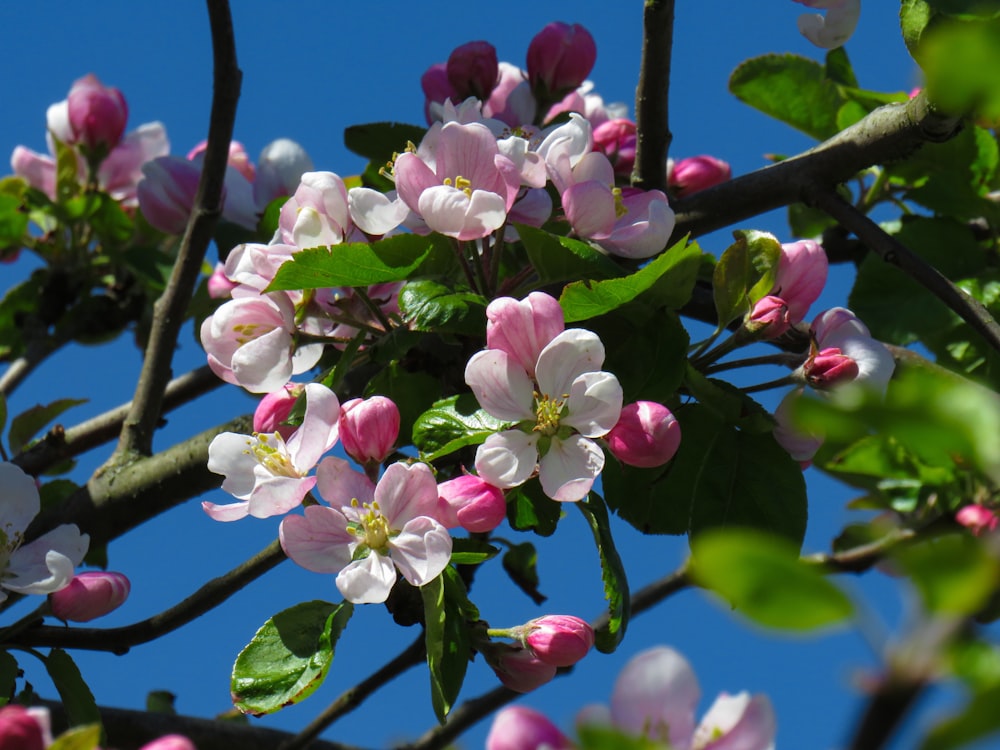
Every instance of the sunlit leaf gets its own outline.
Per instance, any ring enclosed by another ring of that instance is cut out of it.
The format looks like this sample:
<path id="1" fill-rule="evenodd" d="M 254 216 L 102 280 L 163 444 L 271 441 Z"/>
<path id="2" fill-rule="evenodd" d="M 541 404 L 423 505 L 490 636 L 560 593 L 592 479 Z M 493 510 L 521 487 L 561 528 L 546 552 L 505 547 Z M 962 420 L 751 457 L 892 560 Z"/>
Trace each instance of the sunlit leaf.
<path id="1" fill-rule="evenodd" d="M 603 499 L 595 493 L 591 493 L 587 499 L 579 501 L 576 505 L 583 514 L 591 529 L 598 550 L 601 566 L 605 597 L 608 608 L 608 623 L 595 631 L 595 645 L 598 650 L 605 653 L 613 653 L 624 638 L 630 615 L 630 604 L 629 589 L 625 570 L 614 543 L 611 533 L 609 516 Z"/>

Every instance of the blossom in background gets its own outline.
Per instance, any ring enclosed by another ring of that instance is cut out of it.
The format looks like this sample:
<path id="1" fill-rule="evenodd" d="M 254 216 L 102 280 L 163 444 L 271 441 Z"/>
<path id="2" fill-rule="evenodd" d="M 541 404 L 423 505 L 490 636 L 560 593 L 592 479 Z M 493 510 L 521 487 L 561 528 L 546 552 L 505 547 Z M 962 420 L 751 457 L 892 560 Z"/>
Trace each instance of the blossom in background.
<path id="1" fill-rule="evenodd" d="M 794 0 L 810 8 L 826 10 L 826 15 L 814 14 L 803 14 L 799 16 L 797 24 L 800 32 L 811 42 L 817 46 L 826 49 L 831 49 L 842 46 L 854 33 L 860 14 L 860 0 Z"/>
<path id="2" fill-rule="evenodd" d="M 0 485 L 3 489 L 3 504 L 0 508 L 0 602 L 5 601 L 9 592 L 24 594 L 50 594 L 67 586 L 74 576 L 74 569 L 81 563 L 89 545 L 89 535 L 81 533 L 75 524 L 62 524 L 29 543 L 24 543 L 25 530 L 40 511 L 41 503 L 36 481 L 13 463 L 0 462 Z"/>
<path id="3" fill-rule="evenodd" d="M 452 541 L 448 531 L 435 517 L 438 503 L 437 484 L 429 467 L 423 464 L 406 465 L 400 462 L 390 465 L 376 485 L 341 459 L 329 457 L 320 464 L 317 474 L 319 492 L 331 505 L 314 505 L 306 507 L 303 515 L 291 515 L 282 520 L 279 535 L 282 548 L 298 565 L 314 572 L 336 574 L 336 587 L 346 599 L 354 603 L 380 603 L 386 600 L 399 572 L 413 586 L 422 586 L 439 575 L 450 561 Z"/>
<path id="4" fill-rule="evenodd" d="M 667 174 L 668 185 L 676 196 L 685 196 L 714 186 L 729 180 L 731 176 L 731 167 L 727 162 L 709 155 L 700 155 L 668 163 Z"/>
<path id="5" fill-rule="evenodd" d="M 960 509 L 955 516 L 956 522 L 965 527 L 974 535 L 978 536 L 984 532 L 990 533 L 996 530 L 1000 520 L 995 511 L 982 505 L 976 504 L 970 504 Z"/>
<path id="6" fill-rule="evenodd" d="M 92 151 L 108 151 L 119 143 L 124 133 L 128 115 L 128 108 L 122 92 L 116 88 L 103 85 L 94 74 L 88 74 L 73 83 L 65 103 L 65 113 L 73 139 L 67 142 L 80 143 Z"/>
<path id="7" fill-rule="evenodd" d="M 590 33 L 582 25 L 552 22 L 535 35 L 529 44 L 526 57 L 527 79 L 537 100 L 546 103 L 559 98 L 580 86 L 590 73 L 595 63 L 597 54 L 596 44 Z"/>
<path id="8" fill-rule="evenodd" d="M 540 750 L 544 748 L 551 750 L 572 750 L 573 744 L 549 719 L 539 712 L 528 707 L 515 705 L 503 708 L 494 717 L 485 745 L 487 750 Z"/>
<path id="9" fill-rule="evenodd" d="M 340 407 L 336 394 L 324 385 L 313 382 L 305 386 L 306 408 L 302 423 L 286 442 L 279 433 L 245 435 L 228 431 L 217 435 L 210 444 L 208 466 L 210 471 L 225 476 L 221 487 L 241 502 L 219 505 L 205 501 L 201 505 L 209 516 L 218 521 L 238 520 L 249 515 L 260 518 L 283 514 L 300 504 L 307 493 L 315 486 L 317 479 L 309 474 L 323 455 L 337 442 Z"/>
<path id="10" fill-rule="evenodd" d="M 895 368 L 894 358 L 886 346 L 872 337 L 867 327 L 848 308 L 837 307 L 825 311 L 816 317 L 811 326 L 817 349 L 822 353 L 824 350 L 837 349 L 842 357 L 850 358 L 857 364 L 858 372 L 851 382 L 856 382 L 884 394 Z M 835 382 L 845 382 L 842 377 Z"/>

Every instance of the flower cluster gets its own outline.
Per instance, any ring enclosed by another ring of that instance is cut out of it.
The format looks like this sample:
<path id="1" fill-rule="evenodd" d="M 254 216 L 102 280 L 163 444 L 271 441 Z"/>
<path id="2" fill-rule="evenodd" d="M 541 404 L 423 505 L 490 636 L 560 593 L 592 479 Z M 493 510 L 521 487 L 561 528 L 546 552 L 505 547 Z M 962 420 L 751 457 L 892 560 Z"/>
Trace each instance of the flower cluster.
<path id="1" fill-rule="evenodd" d="M 510 689 L 522 693 L 529 692 L 554 678 L 558 668 L 571 666 L 585 657 L 594 644 L 594 632 L 590 625 L 578 617 L 563 615 L 547 615 L 535 619 L 524 625 L 508 629 L 492 629 L 487 632 L 491 636 L 500 636 L 515 639 L 515 645 L 492 643 L 480 646 L 485 658 L 501 682 Z"/>

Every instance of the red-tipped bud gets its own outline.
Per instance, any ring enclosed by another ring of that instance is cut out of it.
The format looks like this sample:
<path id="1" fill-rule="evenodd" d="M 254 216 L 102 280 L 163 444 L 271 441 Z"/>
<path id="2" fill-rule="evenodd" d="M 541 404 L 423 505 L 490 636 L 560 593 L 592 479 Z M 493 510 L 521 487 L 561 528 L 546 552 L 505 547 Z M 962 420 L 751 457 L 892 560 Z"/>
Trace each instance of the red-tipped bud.
<path id="1" fill-rule="evenodd" d="M 680 160 L 674 164 L 668 175 L 668 184 L 677 196 L 689 195 L 724 182 L 731 178 L 731 166 L 726 162 L 708 155 L 701 155 Z"/>
<path id="2" fill-rule="evenodd" d="M 997 527 L 1000 520 L 994 511 L 981 505 L 973 504 L 962 508 L 956 513 L 955 520 L 960 524 L 968 528 L 973 535 L 977 536 L 984 532 L 993 532 Z"/>
<path id="3" fill-rule="evenodd" d="M 618 422 L 605 438 L 609 449 L 619 460 L 628 465 L 645 468 L 661 466 L 671 459 L 677 451 L 681 438 L 680 424 L 668 408 L 656 402 L 640 401 L 623 406 Z"/>
<path id="4" fill-rule="evenodd" d="M 45 746 L 41 724 L 21 705 L 10 704 L 0 708 L 0 750 L 44 750 Z"/>
<path id="5" fill-rule="evenodd" d="M 588 623 L 577 617 L 565 615 L 548 615 L 533 620 L 525 626 L 524 642 L 541 662 L 557 667 L 563 667 L 573 665 L 582 659 L 594 645 L 594 631 Z"/>
<path id="6" fill-rule="evenodd" d="M 788 306 L 784 299 L 778 296 L 768 295 L 757 302 L 750 314 L 746 324 L 747 329 L 765 338 L 774 338 L 787 331 L 791 323 L 788 310 Z"/>
<path id="7" fill-rule="evenodd" d="M 553 750 L 570 750 L 573 746 L 567 737 L 544 715 L 533 709 L 521 706 L 510 706 L 503 709 L 495 715 L 491 728 L 486 740 L 486 750 L 526 750 L 543 747 Z"/>
<path id="8" fill-rule="evenodd" d="M 516 692 L 527 693 L 548 682 L 554 677 L 557 671 L 557 667 L 551 664 L 546 663 L 537 658 L 531 651 L 522 649 L 514 649 L 505 651 L 493 660 L 490 665 L 503 685 Z"/>
<path id="9" fill-rule="evenodd" d="M 118 572 L 92 571 L 76 574 L 67 586 L 49 595 L 49 601 L 52 614 L 61 620 L 79 622 L 87 622 L 109 613 L 121 605 L 130 594 L 130 582 L 126 576 Z"/>
<path id="10" fill-rule="evenodd" d="M 211 275 L 208 277 L 206 285 L 209 297 L 213 299 L 227 299 L 231 297 L 231 293 L 238 285 L 226 276 L 224 264 L 220 262 L 216 264 Z"/>
<path id="11" fill-rule="evenodd" d="M 446 64 L 446 72 L 448 81 L 453 88 L 459 99 L 463 100 L 471 95 L 481 101 L 486 101 L 496 85 L 499 77 L 499 70 L 496 50 L 493 45 L 485 41 L 473 41 L 457 47 L 451 54 Z"/>
<path id="12" fill-rule="evenodd" d="M 610 119 L 593 129 L 593 136 L 594 150 L 603 152 L 612 164 L 616 174 L 626 176 L 630 175 L 634 165 L 637 136 L 636 123 L 626 118 Z"/>
<path id="13" fill-rule="evenodd" d="M 530 42 L 526 58 L 528 79 L 532 90 L 543 101 L 556 100 L 580 86 L 590 73 L 596 60 L 597 51 L 594 39 L 586 29 L 578 24 L 571 25 L 561 22 L 553 22 L 544 27 Z"/>
<path id="14" fill-rule="evenodd" d="M 340 439 L 343 446 L 348 455 L 360 464 L 379 464 L 391 453 L 398 437 L 400 425 L 400 416 L 398 408 L 392 400 L 382 396 L 374 396 L 368 399 L 352 399 L 342 405 L 339 421 Z"/>
<path id="15" fill-rule="evenodd" d="M 288 418 L 296 401 L 304 389 L 304 385 L 296 383 L 288 383 L 279 390 L 269 393 L 262 398 L 254 412 L 253 426 L 254 432 L 268 434 L 278 432 L 286 442 L 296 430 L 296 426 L 283 424 Z"/>
<path id="16" fill-rule="evenodd" d="M 502 490 L 473 475 L 464 475 L 438 484 L 439 501 L 438 518 L 445 527 L 450 528 L 461 527 L 470 532 L 489 532 L 496 528 L 506 517 L 506 500 Z"/>
<path id="17" fill-rule="evenodd" d="M 842 383 L 853 381 L 859 375 L 859 367 L 855 360 L 843 354 L 839 348 L 831 347 L 822 350 L 810 356 L 802 367 L 806 382 L 811 386 L 819 390 L 828 389 Z"/>
<path id="18" fill-rule="evenodd" d="M 100 147 L 106 153 L 119 143 L 124 132 L 128 115 L 128 109 L 122 93 L 116 88 L 104 86 L 92 73 L 74 82 L 67 98 L 69 124 L 75 141 L 93 149 Z"/>

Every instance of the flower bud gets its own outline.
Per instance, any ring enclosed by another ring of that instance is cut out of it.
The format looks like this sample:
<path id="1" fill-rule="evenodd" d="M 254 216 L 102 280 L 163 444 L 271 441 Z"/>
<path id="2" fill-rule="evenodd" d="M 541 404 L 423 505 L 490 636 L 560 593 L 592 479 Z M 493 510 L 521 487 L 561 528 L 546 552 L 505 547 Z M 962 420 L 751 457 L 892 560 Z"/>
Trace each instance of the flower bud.
<path id="1" fill-rule="evenodd" d="M 859 367 L 856 361 L 850 357 L 843 354 L 839 348 L 831 347 L 812 354 L 802 366 L 803 374 L 807 383 L 814 388 L 821 390 L 829 389 L 839 384 L 853 381 L 859 375 Z"/>
<path id="2" fill-rule="evenodd" d="M 786 332 L 790 326 L 790 322 L 787 303 L 780 296 L 768 295 L 759 300 L 751 311 L 745 324 L 746 329 L 764 338 L 774 338 Z"/>
<path id="3" fill-rule="evenodd" d="M 490 665 L 503 685 L 510 689 L 520 693 L 527 693 L 548 682 L 554 677 L 557 671 L 557 667 L 551 664 L 546 663 L 537 658 L 531 651 L 523 649 L 506 650 L 491 661 Z"/>
<path id="4" fill-rule="evenodd" d="M 392 451 L 398 437 L 400 425 L 400 416 L 398 408 L 392 400 L 382 396 L 374 396 L 368 399 L 352 399 L 342 405 L 339 420 L 340 439 L 346 453 L 360 464 L 377 464 L 382 462 Z"/>
<path id="5" fill-rule="evenodd" d="M 997 527 L 1000 520 L 994 511 L 981 505 L 971 504 L 960 509 L 956 514 L 955 521 L 969 529 L 973 535 L 978 536 L 983 532 L 993 532 Z"/>
<path id="6" fill-rule="evenodd" d="M 495 716 L 485 743 L 486 750 L 537 750 L 543 746 L 552 750 L 570 750 L 573 746 L 569 740 L 551 721 L 538 711 L 524 706 L 509 706 L 498 712 Z"/>
<path id="7" fill-rule="evenodd" d="M 552 22 L 545 27 L 531 40 L 527 53 L 527 74 L 530 85 L 537 98 L 543 101 L 556 100 L 581 85 L 590 73 L 596 60 L 597 51 L 594 39 L 584 27 L 578 24 L 571 25 L 561 22 Z"/>
<path id="8" fill-rule="evenodd" d="M 201 169 L 199 165 L 181 157 L 168 156 L 154 159 L 142 165 L 143 179 L 139 182 L 137 190 L 140 209 L 151 226 L 167 234 L 180 235 L 184 232 L 194 204 L 200 178 Z"/>
<path id="9" fill-rule="evenodd" d="M 629 176 L 634 166 L 637 139 L 636 132 L 636 123 L 626 118 L 618 118 L 609 120 L 594 128 L 592 135 L 594 150 L 603 152 L 613 164 L 615 173 L 624 176 Z"/>
<path id="10" fill-rule="evenodd" d="M 101 148 L 105 153 L 118 144 L 124 132 L 128 115 L 128 109 L 122 93 L 116 88 L 104 86 L 92 73 L 74 82 L 67 98 L 69 124 L 75 141 L 81 143 L 90 149 Z"/>
<path id="11" fill-rule="evenodd" d="M 463 475 L 438 484 L 439 501 L 438 518 L 446 528 L 461 527 L 470 532 L 489 532 L 496 528 L 506 517 L 506 500 L 502 490 L 473 475 Z"/>
<path id="12" fill-rule="evenodd" d="M 227 299 L 231 297 L 231 291 L 239 285 L 229 279 L 225 272 L 225 264 L 221 263 L 217 263 L 212 273 L 207 280 L 206 286 L 209 297 L 213 299 Z"/>
<path id="13" fill-rule="evenodd" d="M 787 303 L 789 321 L 793 324 L 800 322 L 804 319 L 811 305 L 820 295 L 826 282 L 828 271 L 828 261 L 823 246 L 812 240 L 803 240 L 798 242 L 782 244 L 782 250 L 772 294 L 779 296 Z"/>
<path id="14" fill-rule="evenodd" d="M 677 196 L 685 196 L 714 186 L 730 179 L 731 175 L 730 165 L 726 162 L 708 155 L 702 155 L 683 159 L 675 163 L 668 176 L 668 184 Z"/>
<path id="15" fill-rule="evenodd" d="M 130 594 L 130 583 L 127 577 L 121 573 L 101 571 L 91 571 L 76 574 L 67 586 L 49 595 L 49 601 L 52 614 L 63 621 L 87 622 L 109 613 L 121 605 Z"/>
<path id="16" fill-rule="evenodd" d="M 256 178 L 253 185 L 254 199 L 257 209 L 262 212 L 275 198 L 292 195 L 299 184 L 303 174 L 314 170 L 313 162 L 303 147 L 295 141 L 287 138 L 279 138 L 266 145 L 262 150 L 258 159 Z"/>
<path id="17" fill-rule="evenodd" d="M 486 101 L 498 81 L 499 71 L 496 50 L 493 45 L 485 41 L 473 41 L 457 47 L 451 54 L 446 64 L 447 79 L 461 101 L 472 96 L 482 101 Z"/>
<path id="18" fill-rule="evenodd" d="M 556 667 L 570 666 L 581 660 L 594 645 L 594 631 L 588 623 L 578 617 L 563 615 L 547 615 L 533 620 L 525 626 L 526 634 L 524 638 L 525 643 L 540 661 Z"/>
<path id="19" fill-rule="evenodd" d="M 281 388 L 267 394 L 262 398 L 254 412 L 253 425 L 254 432 L 268 434 L 278 432 L 286 442 L 296 430 L 296 426 L 284 424 L 288 417 L 296 401 L 304 389 L 304 385 L 297 383 L 288 383 Z"/>
<path id="20" fill-rule="evenodd" d="M 14 704 L 9 704 L 0 708 L 0 750 L 44 750 L 45 746 L 41 725 L 29 713 L 24 707 Z"/>
<path id="21" fill-rule="evenodd" d="M 142 746 L 139 750 L 198 750 L 192 741 L 183 736 L 178 734 L 166 735 Z"/>
<path id="22" fill-rule="evenodd" d="M 605 439 L 610 450 L 619 460 L 628 465 L 645 468 L 661 466 L 671 459 L 678 449 L 681 437 L 680 425 L 669 409 L 661 404 L 649 401 L 640 401 L 624 406 L 617 423 L 608 434 Z"/>

